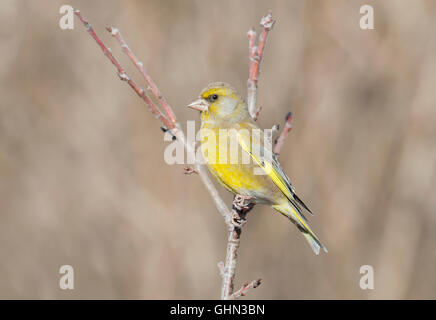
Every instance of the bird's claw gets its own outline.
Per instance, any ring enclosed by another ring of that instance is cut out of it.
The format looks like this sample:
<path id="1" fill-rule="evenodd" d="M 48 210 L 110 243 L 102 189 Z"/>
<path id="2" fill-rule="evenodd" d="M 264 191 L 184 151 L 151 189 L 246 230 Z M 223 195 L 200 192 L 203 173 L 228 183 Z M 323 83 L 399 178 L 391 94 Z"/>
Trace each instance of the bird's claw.
<path id="1" fill-rule="evenodd" d="M 241 228 L 246 222 L 245 214 L 254 206 L 254 203 L 250 201 L 253 197 L 249 196 L 241 195 L 236 195 L 233 202 L 233 207 L 231 221 L 232 225 L 238 228 Z"/>
<path id="2" fill-rule="evenodd" d="M 234 210 L 232 211 L 231 224 L 234 226 L 238 228 L 242 228 L 242 227 L 247 221 L 245 218 L 240 215 L 237 211 Z"/>
<path id="3" fill-rule="evenodd" d="M 242 212 L 246 211 L 252 208 L 254 204 L 250 200 L 254 197 L 242 195 L 240 195 L 239 194 L 235 196 L 233 203 L 234 208 L 239 211 Z"/>

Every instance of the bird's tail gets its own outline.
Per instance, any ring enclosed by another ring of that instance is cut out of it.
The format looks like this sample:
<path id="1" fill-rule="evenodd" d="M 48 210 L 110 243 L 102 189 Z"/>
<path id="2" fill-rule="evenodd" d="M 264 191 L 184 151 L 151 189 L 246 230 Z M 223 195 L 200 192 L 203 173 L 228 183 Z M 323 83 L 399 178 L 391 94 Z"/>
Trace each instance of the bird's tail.
<path id="1" fill-rule="evenodd" d="M 327 253 L 327 249 L 320 241 L 314 233 L 310 228 L 307 222 L 305 217 L 296 210 L 291 203 L 286 201 L 286 202 L 282 204 L 274 205 L 272 207 L 281 213 L 292 221 L 303 235 L 310 245 L 315 254 L 318 255 L 321 248 Z"/>

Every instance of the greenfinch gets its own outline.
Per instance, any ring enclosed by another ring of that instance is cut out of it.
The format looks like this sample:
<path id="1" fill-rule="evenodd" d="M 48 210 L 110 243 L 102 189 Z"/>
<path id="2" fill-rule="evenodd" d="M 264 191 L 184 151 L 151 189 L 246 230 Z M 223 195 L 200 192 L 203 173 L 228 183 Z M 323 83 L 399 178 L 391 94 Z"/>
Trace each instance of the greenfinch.
<path id="1" fill-rule="evenodd" d="M 309 243 L 315 253 L 319 254 L 320 249 L 327 250 L 308 225 L 307 220 L 303 213 L 303 209 L 312 214 L 310 210 L 296 194 L 295 189 L 286 175 L 276 157 L 272 152 L 271 144 L 251 117 L 246 103 L 233 87 L 223 82 L 210 83 L 206 88 L 201 91 L 199 98 L 187 106 L 201 112 L 201 132 L 209 132 L 201 135 L 201 150 L 208 168 L 213 176 L 230 192 L 247 197 L 254 204 L 267 204 L 291 220 Z M 236 141 L 232 149 L 232 141 L 228 139 L 222 140 L 223 132 L 227 132 L 227 138 L 231 136 L 228 132 L 233 132 Z M 252 161 L 241 161 L 239 153 L 243 159 L 247 157 Z M 237 161 L 234 161 L 234 155 L 237 151 L 238 155 Z M 212 139 L 210 133 L 214 133 Z"/>

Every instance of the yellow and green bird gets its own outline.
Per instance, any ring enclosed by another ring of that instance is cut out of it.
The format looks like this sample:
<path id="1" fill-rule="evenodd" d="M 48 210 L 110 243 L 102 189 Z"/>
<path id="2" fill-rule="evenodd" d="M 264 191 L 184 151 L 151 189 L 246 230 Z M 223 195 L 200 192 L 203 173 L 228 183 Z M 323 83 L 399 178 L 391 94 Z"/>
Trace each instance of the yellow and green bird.
<path id="1" fill-rule="evenodd" d="M 276 157 L 272 152 L 271 143 L 266 139 L 257 125 L 250 116 L 246 103 L 233 87 L 223 82 L 216 82 L 208 85 L 200 94 L 199 98 L 187 106 L 201 112 L 201 130 L 208 133 L 202 135 L 201 148 L 208 167 L 213 176 L 226 188 L 233 193 L 249 197 L 253 203 L 267 204 L 281 213 L 292 221 L 310 244 L 315 254 L 319 254 L 320 249 L 327 250 L 310 228 L 303 213 L 303 209 L 312 214 L 310 210 L 295 193 L 295 189 L 286 175 Z M 227 133 L 227 137 L 232 137 L 232 131 L 235 142 L 233 145 L 230 138 L 222 139 L 223 134 Z M 243 161 L 244 155 L 253 161 Z M 235 161 L 234 152 L 239 153 Z"/>

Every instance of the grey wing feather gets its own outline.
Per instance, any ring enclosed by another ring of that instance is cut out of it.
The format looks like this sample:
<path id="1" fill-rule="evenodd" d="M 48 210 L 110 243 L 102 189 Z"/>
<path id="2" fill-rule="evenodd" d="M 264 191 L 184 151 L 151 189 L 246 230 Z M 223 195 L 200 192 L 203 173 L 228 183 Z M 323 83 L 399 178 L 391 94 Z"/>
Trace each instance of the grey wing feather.
<path id="1" fill-rule="evenodd" d="M 274 168 L 280 175 L 283 179 L 287 188 L 292 196 L 292 198 L 287 197 L 290 202 L 306 221 L 307 221 L 306 217 L 303 215 L 301 207 L 308 211 L 309 213 L 313 215 L 313 213 L 296 194 L 294 186 L 291 183 L 289 179 L 283 170 L 278 160 L 276 155 L 272 151 L 272 147 L 270 139 L 263 139 L 265 135 L 258 137 L 259 141 L 262 140 L 263 143 L 257 144 L 252 144 L 253 152 L 257 154 L 262 161 L 266 159 L 269 160 L 271 159 L 271 163 Z"/>

